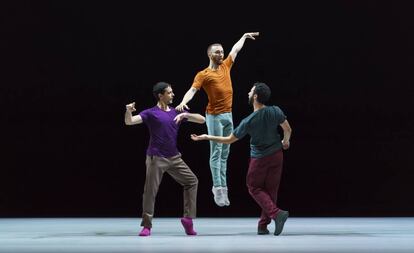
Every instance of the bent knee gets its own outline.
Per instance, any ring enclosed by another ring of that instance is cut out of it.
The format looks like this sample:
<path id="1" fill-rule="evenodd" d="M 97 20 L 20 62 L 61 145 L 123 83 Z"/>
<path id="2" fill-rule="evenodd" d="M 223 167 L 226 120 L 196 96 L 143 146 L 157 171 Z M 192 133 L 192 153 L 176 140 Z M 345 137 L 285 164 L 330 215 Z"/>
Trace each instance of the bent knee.
<path id="1" fill-rule="evenodd" d="M 194 177 L 193 181 L 192 179 L 192 185 L 198 185 L 199 181 L 197 177 Z"/>

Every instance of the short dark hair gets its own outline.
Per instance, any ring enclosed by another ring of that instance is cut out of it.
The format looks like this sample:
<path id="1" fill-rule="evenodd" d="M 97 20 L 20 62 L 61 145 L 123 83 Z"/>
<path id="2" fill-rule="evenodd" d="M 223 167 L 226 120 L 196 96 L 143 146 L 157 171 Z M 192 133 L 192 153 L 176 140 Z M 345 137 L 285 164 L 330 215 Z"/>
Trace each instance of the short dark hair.
<path id="1" fill-rule="evenodd" d="M 161 94 L 164 94 L 165 90 L 167 87 L 171 87 L 172 86 L 168 83 L 164 82 L 157 82 L 153 87 L 153 94 L 157 101 L 159 101 L 159 96 L 157 95 Z"/>
<path id="2" fill-rule="evenodd" d="M 265 104 L 269 99 L 271 95 L 271 91 L 269 87 L 264 83 L 260 82 L 256 82 L 255 84 L 254 82 L 255 91 L 254 89 L 253 95 L 256 94 L 257 96 L 257 101 L 262 104 Z"/>
<path id="3" fill-rule="evenodd" d="M 210 52 L 212 47 L 215 46 L 221 46 L 221 47 L 223 46 L 219 43 L 214 43 L 210 45 L 209 45 L 207 49 L 207 54 L 208 56 Z"/>

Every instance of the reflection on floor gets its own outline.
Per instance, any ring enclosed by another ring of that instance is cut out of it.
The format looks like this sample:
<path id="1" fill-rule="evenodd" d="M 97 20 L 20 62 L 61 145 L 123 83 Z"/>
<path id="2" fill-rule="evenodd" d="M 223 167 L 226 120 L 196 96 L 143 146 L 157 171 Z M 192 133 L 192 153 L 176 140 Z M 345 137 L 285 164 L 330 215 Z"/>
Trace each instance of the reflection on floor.
<path id="1" fill-rule="evenodd" d="M 291 252 L 350 252 L 354 253 L 363 252 L 371 252 L 378 253 L 387 252 L 398 253 L 403 252 L 414 253 L 414 218 L 297 218 L 293 217 L 288 219 L 281 236 L 267 235 L 256 235 L 257 219 L 253 218 L 200 218 L 193 220 L 198 236 L 186 236 L 180 222 L 180 218 L 154 218 L 151 237 L 138 237 L 140 218 L 68 218 L 0 219 L 0 253 L 16 253 L 31 252 L 52 253 L 63 252 L 67 253 L 94 252 L 104 253 L 129 252 L 133 253 L 146 252 L 251 252 L 270 252 L 274 253 Z M 269 231 L 274 230 L 274 224 L 270 224 Z"/>

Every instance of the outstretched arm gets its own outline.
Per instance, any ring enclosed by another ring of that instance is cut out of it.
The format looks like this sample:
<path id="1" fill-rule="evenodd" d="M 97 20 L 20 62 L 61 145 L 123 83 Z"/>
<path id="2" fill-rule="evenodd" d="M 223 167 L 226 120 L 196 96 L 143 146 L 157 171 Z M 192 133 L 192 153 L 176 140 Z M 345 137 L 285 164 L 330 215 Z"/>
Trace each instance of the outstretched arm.
<path id="1" fill-rule="evenodd" d="M 259 32 L 253 32 L 249 33 L 246 33 L 236 42 L 232 48 L 232 49 L 229 54 L 232 58 L 233 62 L 234 62 L 238 53 L 242 48 L 246 39 L 248 38 L 254 40 L 255 40 L 255 36 L 259 36 Z"/>
<path id="2" fill-rule="evenodd" d="M 290 139 L 292 131 L 290 125 L 286 119 L 284 122 L 279 125 L 282 127 L 284 135 L 284 137 L 282 141 L 283 149 L 287 150 L 290 146 Z"/>
<path id="3" fill-rule="evenodd" d="M 184 112 L 177 115 L 174 119 L 174 121 L 178 124 L 182 119 L 187 118 L 188 121 L 197 123 L 202 124 L 206 123 L 205 122 L 205 117 L 199 114 L 193 113 Z"/>
<path id="4" fill-rule="evenodd" d="M 130 125 L 141 124 L 143 121 L 140 115 L 138 115 L 132 116 L 132 112 L 136 111 L 135 106 L 135 102 L 134 102 L 127 105 L 126 106 L 125 119 L 125 123 L 126 125 Z"/>
<path id="5" fill-rule="evenodd" d="M 187 104 L 193 97 L 198 90 L 196 88 L 192 87 L 186 92 L 186 93 L 183 98 L 183 99 L 179 105 L 175 108 L 176 110 L 181 112 L 185 110 L 183 109 L 189 109 L 187 105 Z"/>
<path id="6" fill-rule="evenodd" d="M 204 134 L 200 135 L 191 134 L 191 139 L 195 141 L 208 140 L 221 143 L 227 144 L 231 144 L 238 140 L 233 134 L 230 135 L 225 137 L 209 135 Z"/>

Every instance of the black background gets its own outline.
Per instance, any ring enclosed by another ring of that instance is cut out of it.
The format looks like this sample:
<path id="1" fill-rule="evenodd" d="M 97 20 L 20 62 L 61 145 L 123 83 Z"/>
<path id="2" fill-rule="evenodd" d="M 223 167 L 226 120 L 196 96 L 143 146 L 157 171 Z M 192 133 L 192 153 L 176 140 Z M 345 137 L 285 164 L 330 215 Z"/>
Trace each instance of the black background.
<path id="1" fill-rule="evenodd" d="M 414 144 L 414 95 L 413 81 L 414 53 L 412 6 L 396 2 L 357 1 L 295 2 L 196 2 L 192 3 L 124 1 L 100 2 L 46 1 L 12 2 L 2 8 L 2 80 L 0 88 L 1 136 L 0 217 L 140 216 L 142 192 L 145 178 L 145 152 L 149 137 L 146 125 L 125 126 L 123 122 L 125 104 L 135 101 L 138 112 L 156 104 L 151 95 L 152 85 L 162 80 L 172 84 L 176 97 L 173 106 L 177 105 L 190 86 L 196 73 L 208 65 L 206 49 L 210 43 L 221 42 L 227 55 L 234 43 L 246 32 L 261 32 L 256 41 L 247 40 L 232 69 L 234 94 L 233 117 L 235 126 L 252 111 L 247 102 L 247 94 L 253 82 L 262 81 L 272 87 L 271 104 L 279 105 L 286 114 L 293 129 L 291 149 L 285 152 L 285 165 L 279 196 L 279 205 L 295 216 L 414 216 Z M 178 144 L 184 159 L 199 178 L 198 217 L 259 216 L 259 208 L 248 194 L 245 182 L 249 153 L 248 137 L 232 145 L 229 160 L 228 179 L 231 207 L 218 208 L 214 203 L 211 192 L 211 177 L 208 165 L 209 149 L 208 142 L 191 142 L 189 134 L 206 132 L 205 125 L 185 123 L 180 130 Z M 182 211 L 182 194 L 180 186 L 166 174 L 161 185 L 156 204 L 156 216 L 180 216 Z M 189 104 L 193 112 L 203 113 L 207 102 L 206 94 L 201 90 Z"/>

